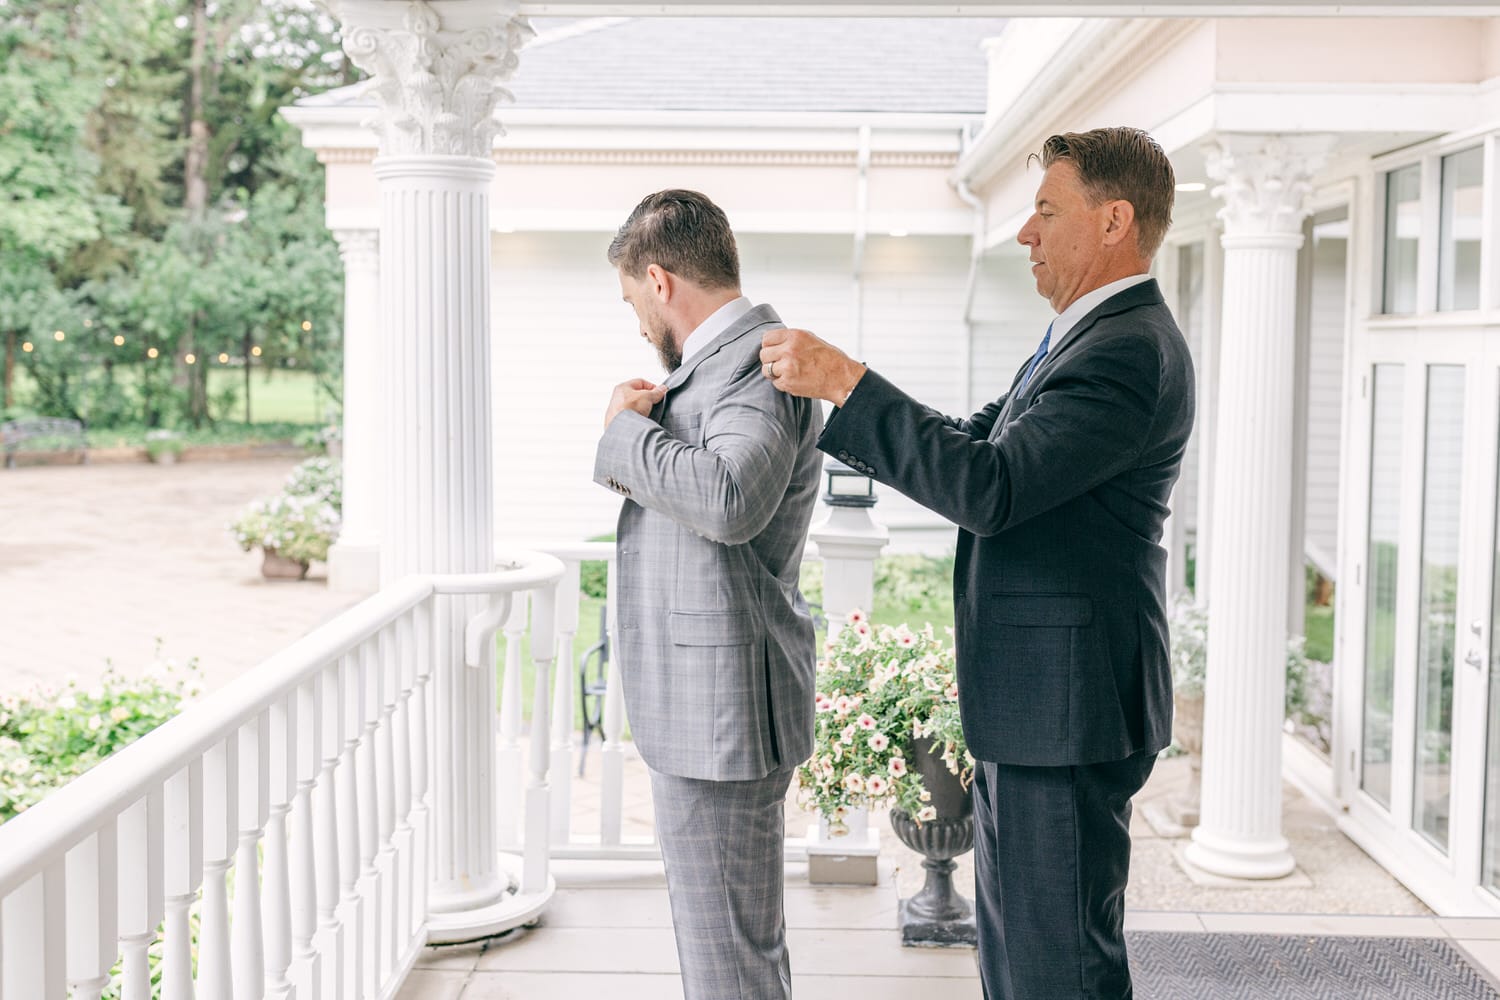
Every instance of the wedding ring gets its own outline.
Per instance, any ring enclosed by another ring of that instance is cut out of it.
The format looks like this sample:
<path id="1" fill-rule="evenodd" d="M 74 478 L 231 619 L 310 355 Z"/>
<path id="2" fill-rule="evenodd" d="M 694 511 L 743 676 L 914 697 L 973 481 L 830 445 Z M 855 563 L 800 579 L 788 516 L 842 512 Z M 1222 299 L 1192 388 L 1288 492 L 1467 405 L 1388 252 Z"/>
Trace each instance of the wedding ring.
<path id="1" fill-rule="evenodd" d="M 763 373 L 766 378 L 774 381 L 775 377 L 774 368 L 774 361 L 772 362 L 767 362 L 763 367 Z"/>

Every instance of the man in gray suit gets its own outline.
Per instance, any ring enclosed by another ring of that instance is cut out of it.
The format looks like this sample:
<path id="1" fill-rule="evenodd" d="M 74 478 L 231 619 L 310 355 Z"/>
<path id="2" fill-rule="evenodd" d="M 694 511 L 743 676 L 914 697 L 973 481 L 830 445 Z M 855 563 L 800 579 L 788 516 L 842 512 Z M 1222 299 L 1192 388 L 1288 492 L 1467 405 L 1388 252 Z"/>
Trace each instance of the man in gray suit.
<path id="1" fill-rule="evenodd" d="M 660 386 L 638 378 L 615 388 L 596 455 L 594 479 L 625 497 L 618 525 L 618 630 L 616 644 L 633 735 L 650 774 L 686 999 L 763 1000 L 792 996 L 783 907 L 784 802 L 795 767 L 812 753 L 815 661 L 814 626 L 797 586 L 806 533 L 816 499 L 821 412 L 816 402 L 783 394 L 760 376 L 761 335 L 784 326 L 772 309 L 741 297 L 736 244 L 724 213 L 701 193 L 666 190 L 643 199 L 608 248 L 624 294 L 669 374 Z"/>

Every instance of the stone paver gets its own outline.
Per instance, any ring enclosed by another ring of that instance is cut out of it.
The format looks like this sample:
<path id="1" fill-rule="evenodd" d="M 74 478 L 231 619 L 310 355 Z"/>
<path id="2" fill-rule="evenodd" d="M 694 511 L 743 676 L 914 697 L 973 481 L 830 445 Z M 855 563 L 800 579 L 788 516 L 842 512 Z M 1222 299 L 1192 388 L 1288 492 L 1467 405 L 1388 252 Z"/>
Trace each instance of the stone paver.
<path id="1" fill-rule="evenodd" d="M 259 575 L 259 553 L 241 553 L 225 526 L 249 500 L 277 492 L 296 460 L 284 458 L 234 462 L 24 467 L 0 471 L 0 690 L 19 695 L 39 684 L 58 685 L 71 673 L 85 684 L 102 674 L 109 659 L 125 673 L 138 673 L 154 660 L 156 639 L 162 639 L 162 655 L 182 661 L 198 656 L 209 688 L 219 687 L 353 603 L 355 596 L 330 593 L 322 580 L 268 583 Z"/>

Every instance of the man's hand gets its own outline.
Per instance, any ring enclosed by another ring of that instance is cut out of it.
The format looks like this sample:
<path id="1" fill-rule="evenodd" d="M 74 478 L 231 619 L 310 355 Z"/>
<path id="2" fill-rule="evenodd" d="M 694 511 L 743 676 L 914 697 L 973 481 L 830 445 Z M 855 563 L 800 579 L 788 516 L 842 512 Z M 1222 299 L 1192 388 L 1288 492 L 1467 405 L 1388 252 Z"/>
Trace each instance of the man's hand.
<path id="1" fill-rule="evenodd" d="M 622 410 L 630 409 L 644 416 L 649 416 L 654 405 L 663 399 L 667 391 L 666 387 L 656 385 L 647 380 L 638 378 L 617 385 L 614 390 L 603 423 L 607 427 Z"/>
<path id="2" fill-rule="evenodd" d="M 841 351 L 807 331 L 798 329 L 781 329 L 769 332 L 763 336 L 761 353 L 762 373 L 779 389 L 793 395 L 826 400 L 841 407 L 866 370 L 865 366 L 851 359 Z"/>

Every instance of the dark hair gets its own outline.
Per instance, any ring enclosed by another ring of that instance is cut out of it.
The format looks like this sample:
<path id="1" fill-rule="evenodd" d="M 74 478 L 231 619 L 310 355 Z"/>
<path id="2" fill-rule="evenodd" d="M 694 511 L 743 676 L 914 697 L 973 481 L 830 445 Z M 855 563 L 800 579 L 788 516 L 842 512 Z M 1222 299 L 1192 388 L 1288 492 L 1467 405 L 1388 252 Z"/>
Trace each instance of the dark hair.
<path id="1" fill-rule="evenodd" d="M 1153 259 L 1170 225 L 1175 193 L 1175 178 L 1171 163 L 1159 144 L 1145 131 L 1130 127 L 1115 127 L 1053 135 L 1044 142 L 1041 153 L 1036 155 L 1044 169 L 1064 158 L 1072 163 L 1085 190 L 1095 204 L 1112 200 L 1127 200 L 1134 208 L 1139 251 L 1148 260 Z"/>
<path id="2" fill-rule="evenodd" d="M 703 194 L 687 190 L 666 190 L 649 195 L 637 205 L 610 244 L 607 255 L 610 263 L 632 278 L 640 278 L 652 263 L 707 289 L 734 288 L 739 287 L 739 260 L 734 236 L 724 212 Z"/>

